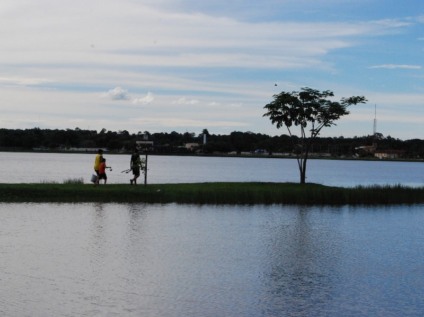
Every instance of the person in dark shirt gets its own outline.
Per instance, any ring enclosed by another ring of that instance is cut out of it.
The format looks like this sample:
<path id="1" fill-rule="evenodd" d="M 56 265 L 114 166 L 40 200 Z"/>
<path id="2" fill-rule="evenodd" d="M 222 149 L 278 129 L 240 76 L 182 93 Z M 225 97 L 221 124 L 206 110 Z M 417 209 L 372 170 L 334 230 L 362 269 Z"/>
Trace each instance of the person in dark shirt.
<path id="1" fill-rule="evenodd" d="M 140 157 L 139 152 L 137 149 L 134 149 L 133 154 L 132 152 L 130 163 L 130 167 L 132 171 L 133 175 L 133 177 L 134 178 L 130 179 L 130 184 L 133 185 L 133 184 L 136 185 L 137 183 L 137 179 L 140 175 L 140 170 L 142 167 L 142 161 Z"/>

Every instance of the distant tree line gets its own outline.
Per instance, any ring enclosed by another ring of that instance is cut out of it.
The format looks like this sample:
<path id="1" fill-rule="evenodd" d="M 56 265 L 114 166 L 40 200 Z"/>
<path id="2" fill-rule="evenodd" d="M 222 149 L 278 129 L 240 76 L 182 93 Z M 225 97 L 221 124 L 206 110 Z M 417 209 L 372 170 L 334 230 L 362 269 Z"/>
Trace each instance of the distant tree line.
<path id="1" fill-rule="evenodd" d="M 279 136 L 270 136 L 265 134 L 235 131 L 227 135 L 219 135 L 211 134 L 206 130 L 199 134 L 187 132 L 183 133 L 173 132 L 150 133 L 146 131 L 132 134 L 125 130 L 116 132 L 103 129 L 99 132 L 95 130 L 83 130 L 78 128 L 65 130 L 32 128 L 33 129 L 0 129 L 0 150 L 4 151 L 19 150 L 44 150 L 59 151 L 79 148 L 86 149 L 105 148 L 112 152 L 128 152 L 132 150 L 137 141 L 142 141 L 146 138 L 154 143 L 153 152 L 160 154 L 177 154 L 197 152 L 208 154 L 219 153 L 231 153 L 235 154 L 252 153 L 292 153 L 298 141 L 297 136 L 291 136 L 283 134 Z M 359 155 L 368 155 L 365 153 L 359 153 L 357 149 L 362 146 L 369 146 L 376 143 L 379 150 L 401 151 L 403 158 L 424 159 L 424 140 L 418 139 L 402 140 L 379 134 L 377 137 L 372 135 L 351 138 L 339 137 L 317 137 L 310 152 L 318 154 L 328 154 L 333 157 L 350 157 Z M 196 147 L 185 147 L 189 143 L 200 144 Z M 207 144 L 203 144 L 204 133 L 206 136 Z"/>

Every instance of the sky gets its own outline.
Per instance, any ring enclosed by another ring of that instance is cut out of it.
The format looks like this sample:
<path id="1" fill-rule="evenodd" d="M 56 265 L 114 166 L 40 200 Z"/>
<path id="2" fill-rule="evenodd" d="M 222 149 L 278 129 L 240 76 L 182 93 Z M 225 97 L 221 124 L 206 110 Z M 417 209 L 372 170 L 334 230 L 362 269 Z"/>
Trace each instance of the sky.
<path id="1" fill-rule="evenodd" d="M 273 95 L 282 92 L 298 91 L 303 87 L 333 91 L 335 100 L 352 96 L 366 96 L 368 103 L 349 107 L 350 114 L 337 121 L 338 125 L 322 130 L 321 137 L 349 137 L 372 135 L 376 111 L 378 133 L 398 139 L 424 138 L 424 0 L 218 0 L 210 1 L 186 0 L 1 0 L 0 8 L 0 128 L 15 129 L 79 129 L 138 132 L 187 132 L 199 134 L 206 128 L 211 134 L 229 134 L 234 131 L 261 133 L 271 135 L 288 134 L 284 127 L 277 129 L 264 114 L 264 106 L 273 100 Z"/>

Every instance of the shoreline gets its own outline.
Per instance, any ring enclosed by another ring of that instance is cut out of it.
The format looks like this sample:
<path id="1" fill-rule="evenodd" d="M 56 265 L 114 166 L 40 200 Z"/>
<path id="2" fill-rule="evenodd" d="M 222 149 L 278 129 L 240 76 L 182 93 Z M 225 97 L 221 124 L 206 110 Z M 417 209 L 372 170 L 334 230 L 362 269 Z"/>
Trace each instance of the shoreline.
<path id="1" fill-rule="evenodd" d="M 256 204 L 269 205 L 273 204 L 286 205 L 326 205 L 330 206 L 341 205 L 386 205 L 409 204 L 424 204 L 424 187 L 388 186 L 360 186 L 352 188 L 333 187 L 316 184 L 278 183 L 261 183 L 257 182 L 243 183 L 228 182 L 230 183 L 198 183 L 176 184 L 157 184 L 132 186 L 128 184 L 112 184 L 95 186 L 91 184 L 59 184 L 55 183 L 25 184 L 0 184 L 0 203 L 80 203 L 93 202 L 116 203 L 154 203 L 163 204 L 172 203 L 183 204 L 248 205 Z"/>

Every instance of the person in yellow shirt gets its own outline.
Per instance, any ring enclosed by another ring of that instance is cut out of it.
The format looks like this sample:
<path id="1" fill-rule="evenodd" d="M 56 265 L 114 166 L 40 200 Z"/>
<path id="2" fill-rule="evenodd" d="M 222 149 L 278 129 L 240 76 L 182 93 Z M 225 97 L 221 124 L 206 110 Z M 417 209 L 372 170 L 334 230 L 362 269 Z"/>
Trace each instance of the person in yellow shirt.
<path id="1" fill-rule="evenodd" d="M 99 177 L 99 170 L 100 164 L 102 160 L 103 156 L 103 150 L 101 149 L 99 149 L 95 158 L 94 163 L 94 170 L 97 176 L 98 179 Z"/>

